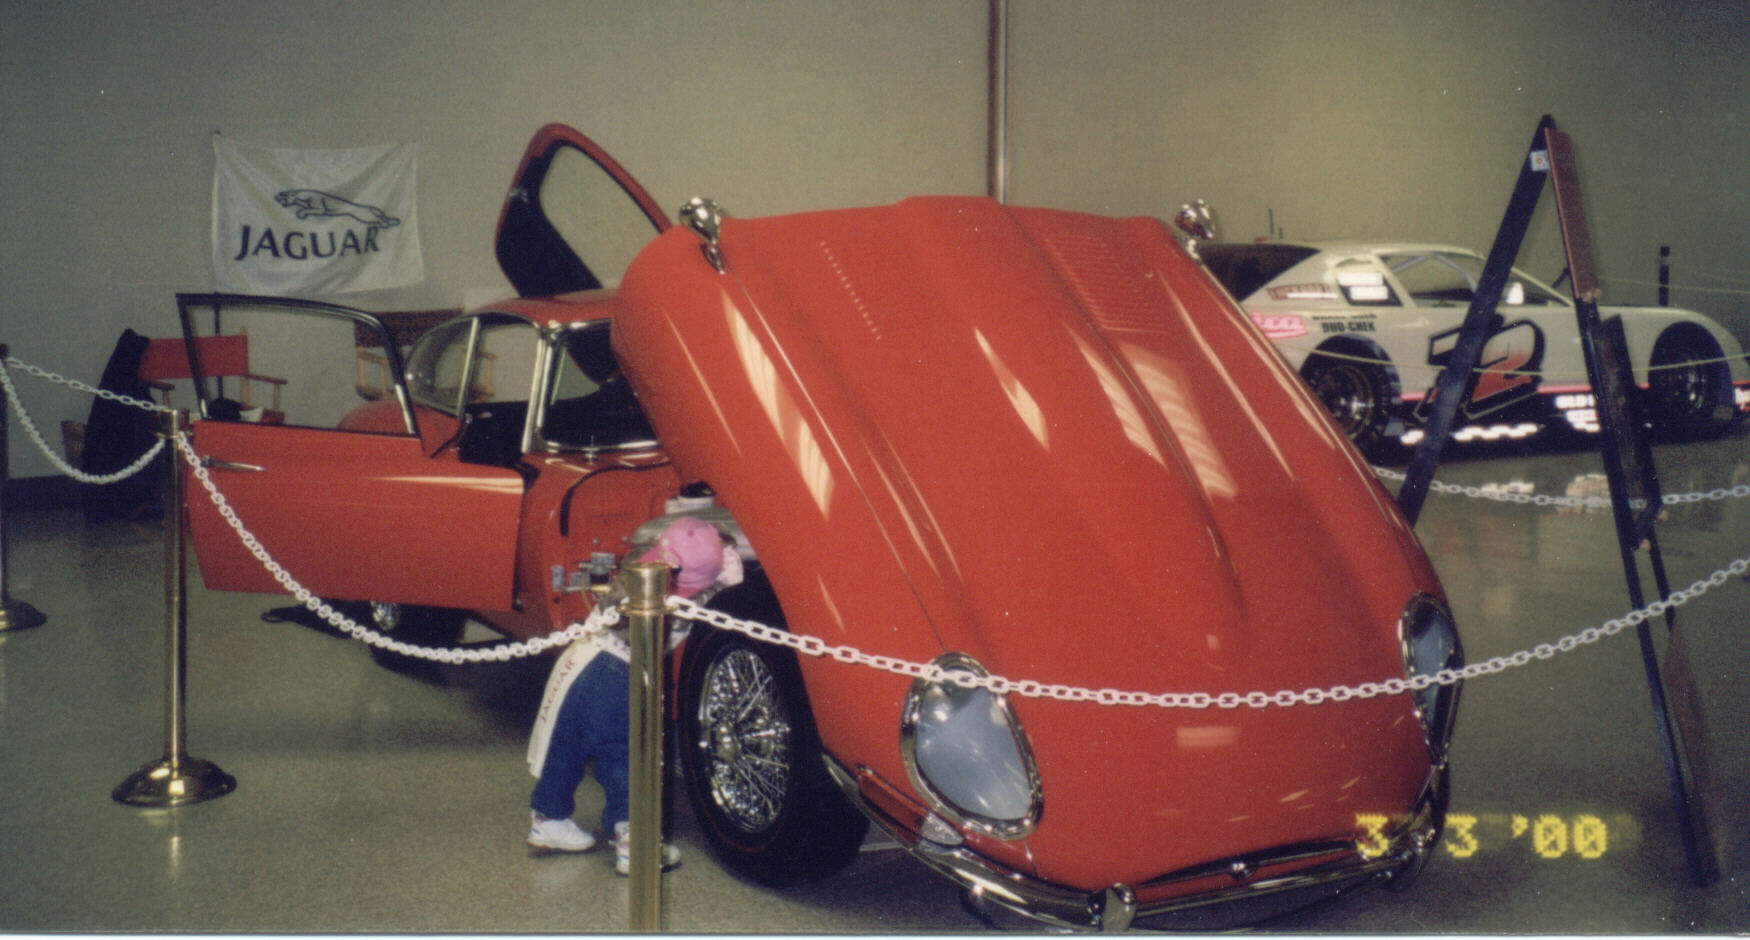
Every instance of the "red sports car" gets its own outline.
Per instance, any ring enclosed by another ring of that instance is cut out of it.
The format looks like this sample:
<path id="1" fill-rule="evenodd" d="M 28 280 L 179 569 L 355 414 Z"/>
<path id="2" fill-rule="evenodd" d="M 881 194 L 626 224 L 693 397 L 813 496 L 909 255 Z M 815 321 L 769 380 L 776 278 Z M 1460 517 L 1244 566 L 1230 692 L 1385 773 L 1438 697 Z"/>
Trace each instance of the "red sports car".
<path id="1" fill-rule="evenodd" d="M 888 206 L 765 218 L 725 218 L 697 199 L 674 227 L 630 175 L 583 135 L 557 124 L 537 133 L 515 177 L 499 223 L 498 260 L 519 295 L 426 330 L 403 358 L 376 318 L 330 304 L 206 296 L 213 322 L 185 303 L 189 333 L 249 333 L 253 371 L 286 376 L 281 424 L 222 419 L 217 383 L 206 380 L 193 443 L 242 521 L 291 575 L 320 595 L 357 602 L 397 635 L 440 644 L 456 637 L 465 612 L 515 637 L 546 634 L 587 616 L 590 581 L 673 514 L 703 514 L 740 540 L 751 576 L 710 603 L 735 615 L 880 656 L 1049 687 L 1206 695 L 1200 709 L 1135 703 L 1142 697 L 1005 694 L 925 681 L 699 627 L 683 647 L 675 696 L 688 791 L 714 850 L 732 870 L 774 886 L 832 871 L 851 859 L 871 819 L 980 903 L 1056 926 L 1122 928 L 1134 919 L 1204 904 L 1414 873 L 1441 833 L 1456 685 L 1293 703 L 1282 690 L 1329 690 L 1435 674 L 1460 663 L 1459 641 L 1433 569 L 1385 489 L 1269 342 L 1157 220 L 1008 207 L 983 198 L 919 197 Z M 202 574 L 215 589 L 281 591 L 197 490 L 190 509 Z"/>

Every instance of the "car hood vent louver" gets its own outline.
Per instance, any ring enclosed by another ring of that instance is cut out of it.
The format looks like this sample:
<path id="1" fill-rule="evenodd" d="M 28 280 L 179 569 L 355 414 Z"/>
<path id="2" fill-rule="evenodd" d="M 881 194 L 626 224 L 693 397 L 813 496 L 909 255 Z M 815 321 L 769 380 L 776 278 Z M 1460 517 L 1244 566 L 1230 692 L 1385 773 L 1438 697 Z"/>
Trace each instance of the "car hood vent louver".
<path id="1" fill-rule="evenodd" d="M 1155 312 L 1135 278 L 1104 239 L 1086 234 L 1052 232 L 1045 237 L 1046 251 L 1057 271 L 1074 290 L 1077 299 L 1097 326 L 1104 330 L 1134 332 L 1141 331 L 1160 332 Z"/>

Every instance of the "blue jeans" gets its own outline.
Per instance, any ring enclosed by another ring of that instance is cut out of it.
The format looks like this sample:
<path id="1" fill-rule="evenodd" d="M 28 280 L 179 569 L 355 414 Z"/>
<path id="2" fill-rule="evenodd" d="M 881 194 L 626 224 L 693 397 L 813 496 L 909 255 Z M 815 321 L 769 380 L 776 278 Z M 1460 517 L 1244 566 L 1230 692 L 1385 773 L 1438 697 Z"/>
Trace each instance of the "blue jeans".
<path id="1" fill-rule="evenodd" d="M 615 824 L 629 819 L 629 664 L 604 651 L 594 657 L 570 686 L 556 718 L 544 764 L 531 797 L 531 808 L 543 817 L 565 820 L 575 812 L 575 793 L 591 760 L 594 764 L 594 772 L 606 798 L 601 818 L 602 830 L 612 836 Z"/>

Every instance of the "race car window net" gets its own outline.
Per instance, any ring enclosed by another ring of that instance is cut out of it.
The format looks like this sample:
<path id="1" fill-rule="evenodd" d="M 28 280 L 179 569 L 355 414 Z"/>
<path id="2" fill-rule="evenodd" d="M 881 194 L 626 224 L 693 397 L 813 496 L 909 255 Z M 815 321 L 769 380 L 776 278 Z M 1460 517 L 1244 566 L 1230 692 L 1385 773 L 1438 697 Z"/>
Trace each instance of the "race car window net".
<path id="1" fill-rule="evenodd" d="M 1445 252 L 1385 255 L 1380 259 L 1388 265 L 1417 302 L 1427 305 L 1468 305 L 1474 293 L 1474 287 L 1481 275 L 1483 260 L 1475 256 Z M 1514 268 L 1512 284 L 1502 302 L 1512 305 L 1565 305 L 1565 301 L 1544 286 Z"/>
<path id="2" fill-rule="evenodd" d="M 1475 272 L 1468 273 L 1441 256 L 1433 254 L 1420 253 L 1381 256 L 1381 260 L 1393 271 L 1413 299 L 1421 304 L 1439 306 L 1468 304 L 1474 294 Z"/>

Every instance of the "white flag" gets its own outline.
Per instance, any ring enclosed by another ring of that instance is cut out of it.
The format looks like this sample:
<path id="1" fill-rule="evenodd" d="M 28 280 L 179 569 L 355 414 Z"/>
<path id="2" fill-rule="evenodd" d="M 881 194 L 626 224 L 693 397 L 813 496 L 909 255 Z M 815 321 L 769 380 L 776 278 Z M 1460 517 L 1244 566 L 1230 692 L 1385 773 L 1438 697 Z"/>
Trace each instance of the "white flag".
<path id="1" fill-rule="evenodd" d="M 273 295 L 333 294 L 410 285 L 424 278 L 417 222 L 415 144 L 394 144 L 362 148 L 320 150 L 267 148 L 241 144 L 215 135 L 212 228 L 214 278 L 218 289 Z"/>

